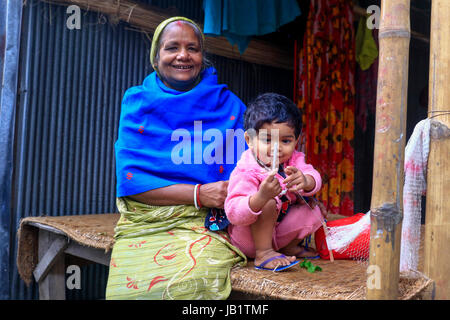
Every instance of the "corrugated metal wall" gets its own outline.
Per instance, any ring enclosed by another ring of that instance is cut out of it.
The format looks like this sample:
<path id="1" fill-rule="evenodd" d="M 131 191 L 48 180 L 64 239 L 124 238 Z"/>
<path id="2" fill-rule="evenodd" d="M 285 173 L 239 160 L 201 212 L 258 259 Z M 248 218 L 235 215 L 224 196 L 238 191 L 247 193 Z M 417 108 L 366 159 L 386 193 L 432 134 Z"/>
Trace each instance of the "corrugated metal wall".
<path id="1" fill-rule="evenodd" d="M 10 254 L 11 250 L 10 246 L 11 238 L 11 206 L 13 175 L 13 164 L 15 121 L 16 110 L 18 74 L 20 41 L 22 14 L 22 2 L 18 1 L 7 0 L 0 2 L 0 77 L 1 81 L 0 98 L 0 243 L 4 244 L 0 248 L 0 300 L 9 299 L 10 277 Z"/>
<path id="2" fill-rule="evenodd" d="M 66 26 L 66 7 L 53 5 L 34 0 L 26 2 L 23 14 L 19 78 L 19 102 L 17 111 L 14 176 L 14 193 L 12 201 L 11 233 L 10 280 L 10 295 L 12 299 L 38 299 L 37 285 L 26 287 L 19 277 L 15 263 L 17 250 L 16 231 L 21 217 L 47 215 L 52 216 L 90 214 L 116 212 L 115 201 L 115 173 L 113 145 L 116 139 L 122 97 L 126 89 L 141 82 L 152 70 L 148 61 L 150 42 L 143 33 L 128 30 L 125 24 L 111 25 L 102 14 L 82 11 L 81 30 L 69 30 Z M 292 72 L 211 56 L 219 74 L 219 81 L 227 84 L 246 103 L 260 92 L 274 91 L 290 96 L 292 92 Z M 98 265 L 82 266 L 82 290 L 67 291 L 68 299 L 100 299 L 104 297 L 108 268 Z M 180 14 L 202 21 L 202 0 L 190 1 L 145 1 L 164 8 L 177 7 Z"/>

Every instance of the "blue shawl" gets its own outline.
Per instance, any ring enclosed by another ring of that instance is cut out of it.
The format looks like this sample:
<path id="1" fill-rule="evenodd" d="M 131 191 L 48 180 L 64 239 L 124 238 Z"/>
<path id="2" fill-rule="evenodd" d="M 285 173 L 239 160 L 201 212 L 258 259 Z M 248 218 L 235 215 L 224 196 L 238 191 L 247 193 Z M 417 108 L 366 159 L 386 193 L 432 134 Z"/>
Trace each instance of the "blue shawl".
<path id="1" fill-rule="evenodd" d="M 229 91 L 226 85 L 218 84 L 215 68 L 209 68 L 203 71 L 200 83 L 188 92 L 176 91 L 164 85 L 154 72 L 145 78 L 142 85 L 129 88 L 123 97 L 119 126 L 118 139 L 115 144 L 117 187 L 117 197 L 132 195 L 154 189 L 182 183 L 187 184 L 207 183 L 222 180 L 227 180 L 241 154 L 246 148 L 243 129 L 243 114 L 246 107 L 239 98 Z"/>

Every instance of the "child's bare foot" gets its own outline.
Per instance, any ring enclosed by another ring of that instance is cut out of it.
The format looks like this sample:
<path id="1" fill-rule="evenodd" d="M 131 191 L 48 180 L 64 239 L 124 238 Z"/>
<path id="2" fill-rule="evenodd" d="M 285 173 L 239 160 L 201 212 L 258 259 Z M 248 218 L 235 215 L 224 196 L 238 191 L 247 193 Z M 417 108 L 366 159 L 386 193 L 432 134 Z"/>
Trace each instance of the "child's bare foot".
<path id="1" fill-rule="evenodd" d="M 279 253 L 272 249 L 268 249 L 266 250 L 257 250 L 254 262 L 255 266 L 259 266 L 265 262 L 266 261 L 270 259 L 282 255 Z M 282 257 L 274 259 L 270 261 L 263 266 L 264 268 L 273 269 L 277 267 L 287 266 L 297 259 L 296 258 L 295 256 L 284 256 L 286 257 Z"/>
<path id="2" fill-rule="evenodd" d="M 292 242 L 285 247 L 280 250 L 280 252 L 286 255 L 298 257 L 296 258 L 306 258 L 315 257 L 318 255 L 316 251 L 310 248 L 306 248 L 303 246 L 299 246 L 299 242 L 297 240 L 296 242 Z"/>

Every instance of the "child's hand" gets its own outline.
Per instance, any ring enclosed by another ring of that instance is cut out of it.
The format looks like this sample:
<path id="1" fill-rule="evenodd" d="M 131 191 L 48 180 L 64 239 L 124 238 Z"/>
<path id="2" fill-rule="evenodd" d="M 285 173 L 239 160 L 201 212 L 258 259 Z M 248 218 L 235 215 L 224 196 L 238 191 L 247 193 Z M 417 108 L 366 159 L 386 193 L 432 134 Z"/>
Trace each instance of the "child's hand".
<path id="1" fill-rule="evenodd" d="M 283 181 L 290 192 L 294 192 L 302 190 L 307 192 L 312 190 L 315 186 L 315 180 L 309 175 L 304 175 L 301 170 L 297 169 L 297 168 L 292 166 L 288 166 L 284 171 L 288 177 Z"/>
<path id="2" fill-rule="evenodd" d="M 273 198 L 277 196 L 281 193 L 282 189 L 280 184 L 277 178 L 275 177 L 276 171 L 272 171 L 262 182 L 258 191 L 261 197 L 262 198 L 268 201 L 268 200 Z"/>

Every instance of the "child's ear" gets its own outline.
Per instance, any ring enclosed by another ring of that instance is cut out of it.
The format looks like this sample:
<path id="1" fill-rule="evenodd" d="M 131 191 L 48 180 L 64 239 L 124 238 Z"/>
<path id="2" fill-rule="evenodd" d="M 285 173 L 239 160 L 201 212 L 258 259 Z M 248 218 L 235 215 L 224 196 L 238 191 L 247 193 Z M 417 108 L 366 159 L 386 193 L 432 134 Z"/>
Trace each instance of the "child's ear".
<path id="1" fill-rule="evenodd" d="M 249 148 L 253 148 L 253 140 L 250 136 L 247 131 L 245 131 L 244 136 L 246 142 Z"/>

